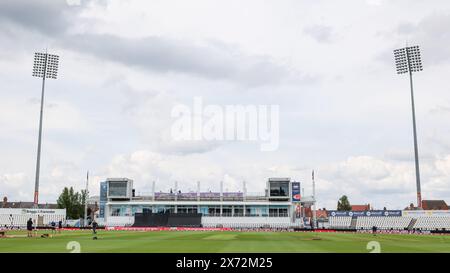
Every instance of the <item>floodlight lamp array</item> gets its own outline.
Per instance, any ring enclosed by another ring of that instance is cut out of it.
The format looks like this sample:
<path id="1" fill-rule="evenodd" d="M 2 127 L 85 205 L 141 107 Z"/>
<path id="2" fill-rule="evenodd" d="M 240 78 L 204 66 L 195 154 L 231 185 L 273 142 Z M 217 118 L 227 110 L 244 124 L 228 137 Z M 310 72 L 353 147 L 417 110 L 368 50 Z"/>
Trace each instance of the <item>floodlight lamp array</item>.
<path id="1" fill-rule="evenodd" d="M 57 77 L 58 68 L 59 62 L 59 57 L 60 56 L 51 54 L 45 53 L 35 53 L 33 71 L 32 76 L 37 77 L 43 78 L 45 74 L 45 78 L 54 79 L 58 78 Z"/>
<path id="2" fill-rule="evenodd" d="M 412 46 L 394 50 L 394 54 L 397 72 L 398 74 L 402 74 L 410 72 L 418 72 L 423 70 L 420 51 L 419 46 Z"/>

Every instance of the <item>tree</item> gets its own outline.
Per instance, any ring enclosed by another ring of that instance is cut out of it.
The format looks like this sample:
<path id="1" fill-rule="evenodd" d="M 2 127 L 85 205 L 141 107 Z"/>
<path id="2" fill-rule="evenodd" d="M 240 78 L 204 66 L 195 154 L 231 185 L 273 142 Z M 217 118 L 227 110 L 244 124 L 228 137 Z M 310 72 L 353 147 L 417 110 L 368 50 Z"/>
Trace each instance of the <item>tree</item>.
<path id="1" fill-rule="evenodd" d="M 57 201 L 58 208 L 62 209 L 66 209 L 67 218 L 72 219 L 78 219 L 84 217 L 84 207 L 86 200 L 87 195 L 85 189 L 80 192 L 74 192 L 73 186 L 69 188 L 65 187 L 59 197 Z"/>
<path id="2" fill-rule="evenodd" d="M 339 200 L 337 206 L 337 210 L 340 211 L 350 211 L 352 208 L 349 201 L 347 196 L 345 195 L 343 195 Z"/>

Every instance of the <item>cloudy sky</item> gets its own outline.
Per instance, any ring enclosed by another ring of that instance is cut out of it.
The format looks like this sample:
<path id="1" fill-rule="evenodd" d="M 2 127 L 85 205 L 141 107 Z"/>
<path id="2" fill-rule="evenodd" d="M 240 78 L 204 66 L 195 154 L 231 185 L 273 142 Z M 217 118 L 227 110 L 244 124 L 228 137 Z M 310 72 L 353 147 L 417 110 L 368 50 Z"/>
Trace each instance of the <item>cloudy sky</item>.
<path id="1" fill-rule="evenodd" d="M 59 78 L 47 82 L 45 105 L 40 197 L 40 202 L 54 202 L 64 186 L 84 187 L 86 171 L 91 173 L 91 193 L 98 194 L 98 183 L 108 177 L 128 177 L 134 179 L 137 192 L 150 192 L 151 181 L 157 181 L 157 190 L 168 190 L 176 180 L 183 191 L 195 190 L 197 180 L 202 182 L 202 190 L 219 190 L 219 181 L 224 181 L 226 190 L 239 190 L 245 180 L 249 192 L 263 192 L 268 177 L 289 177 L 301 182 L 306 194 L 311 194 L 311 170 L 316 169 L 317 193 L 320 207 L 335 208 L 337 199 L 345 193 L 353 204 L 371 203 L 376 207 L 403 208 L 415 200 L 415 179 L 409 84 L 408 77 L 396 75 L 392 51 L 408 43 L 421 45 L 425 71 L 415 74 L 416 103 L 423 199 L 450 199 L 450 29 L 450 2 L 446 0 L 358 0 L 206 1 L 82 0 L 79 6 L 72 0 L 0 0 L 0 195 L 16 201 L 33 201 L 41 81 L 31 76 L 34 52 L 46 50 L 61 56 Z M 223 105 L 280 105 L 280 141 L 278 150 L 263 153 L 256 141 L 175 141 L 170 137 L 171 109 L 180 103 L 192 106 L 194 97 L 201 97 L 204 104 Z"/>

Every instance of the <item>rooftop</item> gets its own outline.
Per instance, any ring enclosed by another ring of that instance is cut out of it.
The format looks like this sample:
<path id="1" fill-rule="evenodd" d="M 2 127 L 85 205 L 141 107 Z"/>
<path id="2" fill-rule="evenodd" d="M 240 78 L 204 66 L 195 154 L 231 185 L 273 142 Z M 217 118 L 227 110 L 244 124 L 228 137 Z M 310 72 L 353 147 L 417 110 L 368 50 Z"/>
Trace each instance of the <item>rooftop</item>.
<path id="1" fill-rule="evenodd" d="M 32 202 L 24 202 L 20 201 L 18 202 L 0 202 L 0 208 L 34 208 L 34 203 Z M 57 204 L 40 204 L 39 203 L 38 208 L 43 209 L 56 209 L 58 208 Z"/>
<path id="2" fill-rule="evenodd" d="M 443 200 L 422 200 L 422 208 L 425 210 L 448 210 L 449 208 L 445 201 Z"/>

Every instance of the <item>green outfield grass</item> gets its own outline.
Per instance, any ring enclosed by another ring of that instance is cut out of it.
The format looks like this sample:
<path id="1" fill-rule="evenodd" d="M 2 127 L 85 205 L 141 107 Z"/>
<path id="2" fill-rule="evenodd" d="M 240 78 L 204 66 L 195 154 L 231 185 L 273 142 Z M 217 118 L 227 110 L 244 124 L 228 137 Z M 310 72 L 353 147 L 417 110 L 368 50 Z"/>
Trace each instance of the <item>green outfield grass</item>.
<path id="1" fill-rule="evenodd" d="M 50 238 L 26 238 L 26 232 L 10 232 L 6 234 L 17 236 L 13 238 L 0 238 L 0 252 L 71 252 L 67 249 L 67 245 L 71 240 L 79 243 L 81 247 L 81 252 L 163 252 L 187 253 L 196 252 L 233 252 L 238 253 L 253 252 L 280 253 L 303 252 L 311 252 L 368 253 L 367 244 L 371 241 L 376 241 L 380 243 L 382 253 L 395 252 L 450 252 L 450 236 L 440 235 L 403 235 L 386 234 L 374 236 L 370 234 L 342 233 L 313 233 L 281 232 L 235 232 L 227 231 L 221 232 L 183 231 L 138 232 L 124 231 L 107 231 L 99 230 L 98 235 L 98 240 L 93 240 L 90 231 L 65 231 Z"/>

